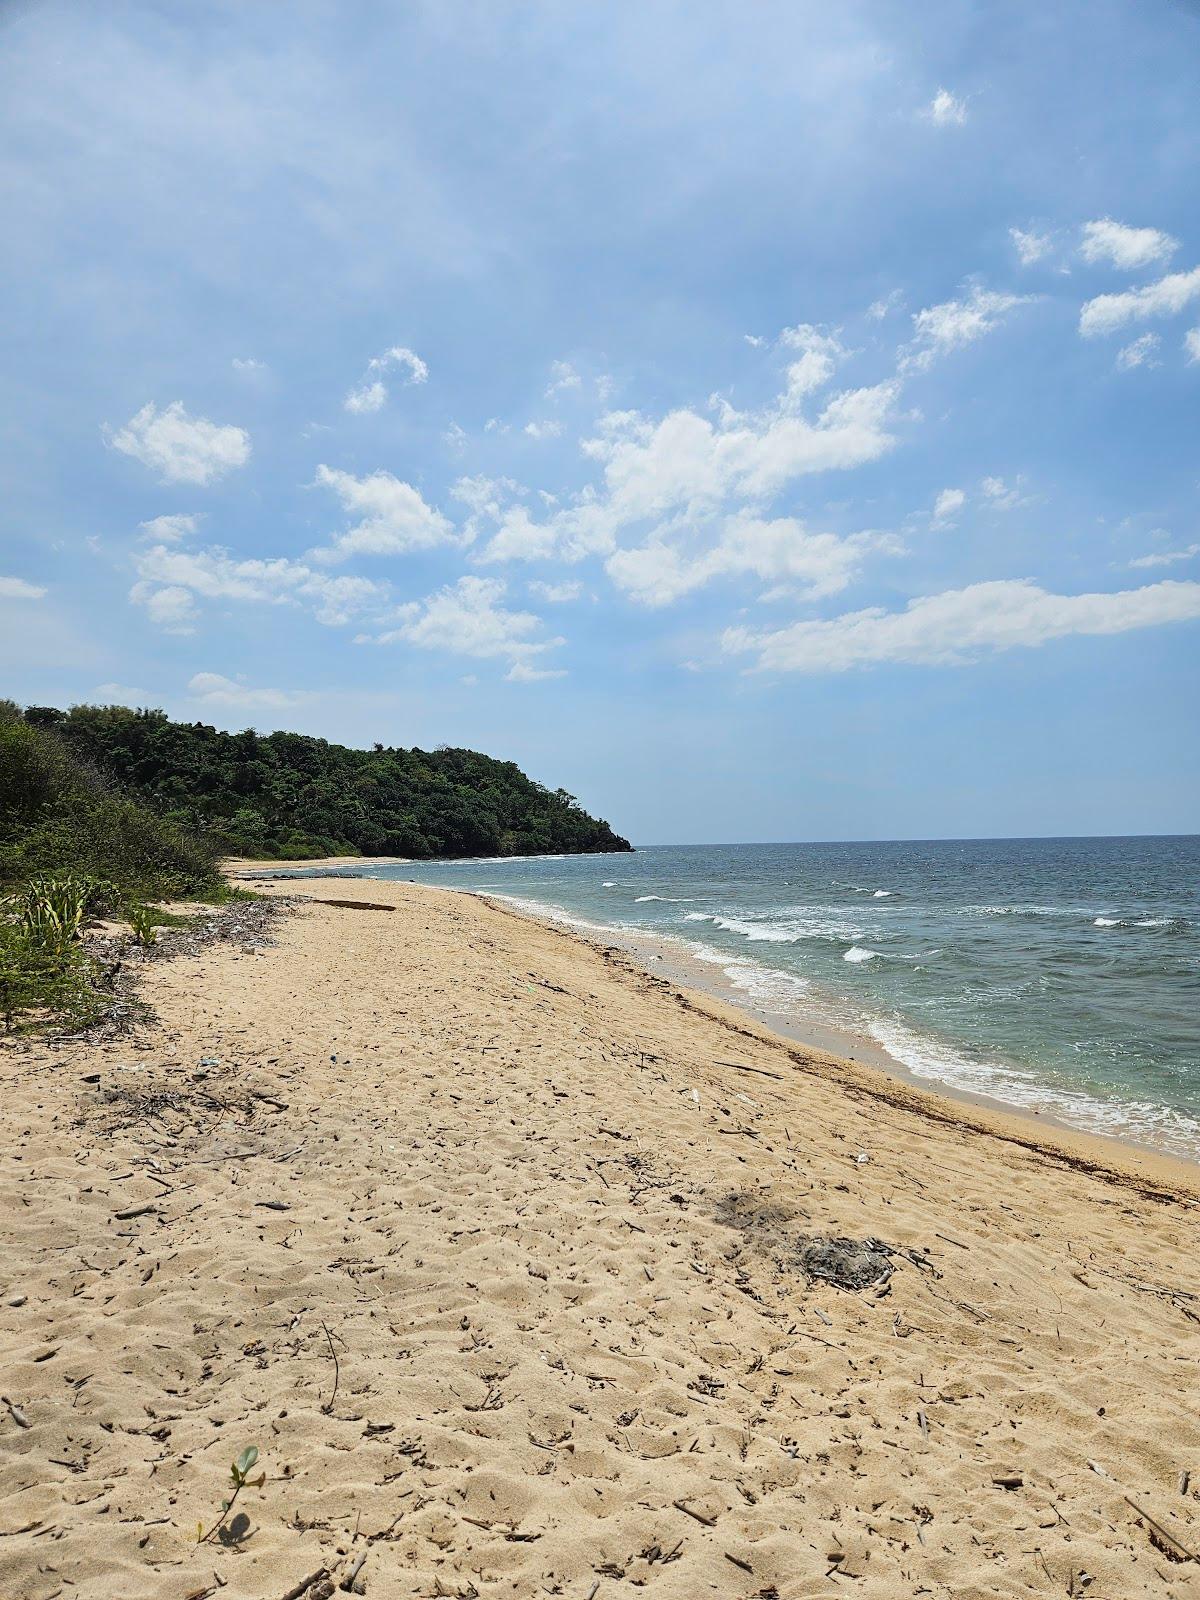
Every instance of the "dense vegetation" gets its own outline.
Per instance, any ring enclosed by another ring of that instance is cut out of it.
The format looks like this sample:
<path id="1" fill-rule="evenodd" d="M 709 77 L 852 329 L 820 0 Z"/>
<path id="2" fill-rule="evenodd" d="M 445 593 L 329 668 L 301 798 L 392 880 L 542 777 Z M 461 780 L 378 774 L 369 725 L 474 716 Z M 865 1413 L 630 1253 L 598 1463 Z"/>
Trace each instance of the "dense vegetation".
<path id="1" fill-rule="evenodd" d="M 218 850 L 255 857 L 288 859 L 335 854 L 387 854 L 415 858 L 625 850 L 631 847 L 604 822 L 590 817 L 564 790 L 550 791 L 527 777 L 516 765 L 462 749 L 351 748 L 292 733 L 224 733 L 208 725 L 175 723 L 160 711 L 78 705 L 65 713 L 49 707 L 30 707 L 24 712 L 25 724 L 50 735 L 90 769 L 104 773 L 153 806 L 160 825 L 191 834 Z"/>
<path id="2" fill-rule="evenodd" d="M 139 943 L 153 942 L 155 926 L 176 920 L 145 902 L 180 897 L 219 900 L 231 893 L 218 873 L 213 846 L 189 837 L 153 809 L 124 793 L 77 756 L 55 731 L 25 720 L 14 703 L 0 701 L 0 984 L 0 1025 L 6 1030 L 39 1022 L 82 1027 L 107 1012 L 117 968 L 98 961 L 82 939 L 86 919 L 96 914 L 123 916 Z"/>
<path id="3" fill-rule="evenodd" d="M 111 884 L 117 897 L 162 898 L 202 895 L 220 889 L 214 846 L 192 837 L 153 808 L 122 791 L 51 729 L 26 721 L 12 702 L 0 702 L 0 885 L 12 886 L 36 877 L 69 873 Z"/>

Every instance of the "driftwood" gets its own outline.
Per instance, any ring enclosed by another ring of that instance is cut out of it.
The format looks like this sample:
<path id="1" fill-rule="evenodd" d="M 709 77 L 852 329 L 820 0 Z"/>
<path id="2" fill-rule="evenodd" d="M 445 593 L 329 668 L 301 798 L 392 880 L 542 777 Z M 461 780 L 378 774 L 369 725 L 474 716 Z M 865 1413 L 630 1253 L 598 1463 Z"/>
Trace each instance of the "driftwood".
<path id="1" fill-rule="evenodd" d="M 351 909 L 356 909 L 389 912 L 394 912 L 396 907 L 390 904 L 335 898 L 314 898 L 309 903 Z"/>

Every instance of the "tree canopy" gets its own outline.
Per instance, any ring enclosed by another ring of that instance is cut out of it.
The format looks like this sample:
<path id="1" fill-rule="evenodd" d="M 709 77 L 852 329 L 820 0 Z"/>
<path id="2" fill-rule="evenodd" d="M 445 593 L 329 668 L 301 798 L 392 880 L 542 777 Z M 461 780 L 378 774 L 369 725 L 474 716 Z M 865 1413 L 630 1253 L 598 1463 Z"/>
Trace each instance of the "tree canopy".
<path id="1" fill-rule="evenodd" d="M 465 749 L 441 748 L 431 751 L 375 745 L 369 752 L 294 733 L 226 733 L 206 724 L 172 722 L 163 711 L 81 705 L 64 712 L 52 707 L 26 707 L 25 723 L 56 735 L 81 761 L 147 801 L 159 817 L 229 853 L 282 860 L 336 854 L 394 855 L 419 859 L 467 856 L 618 851 L 632 848 L 607 823 L 590 816 L 563 789 L 551 790 L 529 778 L 516 765 Z"/>

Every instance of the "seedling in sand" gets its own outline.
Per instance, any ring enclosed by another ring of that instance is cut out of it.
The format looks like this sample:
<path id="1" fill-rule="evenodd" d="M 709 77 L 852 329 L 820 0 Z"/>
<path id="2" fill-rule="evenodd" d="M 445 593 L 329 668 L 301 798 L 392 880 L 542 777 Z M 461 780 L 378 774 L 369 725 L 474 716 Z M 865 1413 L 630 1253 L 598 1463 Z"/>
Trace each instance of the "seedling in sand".
<path id="1" fill-rule="evenodd" d="M 265 1481 L 265 1471 L 252 1481 L 248 1476 L 258 1459 L 258 1447 L 251 1445 L 244 1448 L 231 1467 L 232 1494 L 222 1502 L 222 1514 L 218 1521 L 205 1533 L 202 1521 L 197 1528 L 197 1545 L 203 1544 L 222 1530 L 242 1489 L 248 1486 L 261 1487 Z"/>

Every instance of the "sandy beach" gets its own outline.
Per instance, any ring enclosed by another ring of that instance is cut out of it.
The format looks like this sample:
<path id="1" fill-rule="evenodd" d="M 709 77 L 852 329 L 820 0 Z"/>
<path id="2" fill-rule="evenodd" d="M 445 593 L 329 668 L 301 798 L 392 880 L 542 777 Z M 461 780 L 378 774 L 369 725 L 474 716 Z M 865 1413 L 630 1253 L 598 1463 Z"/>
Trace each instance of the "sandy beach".
<path id="1" fill-rule="evenodd" d="M 153 1011 L 124 1038 L 2 1046 L 4 1288 L 0 1300 L 0 1595 L 6 1600 L 107 1597 L 531 1596 L 799 1597 L 1190 1596 L 1200 1592 L 1199 1280 L 1195 1273 L 1196 1169 L 956 1103 L 775 1036 L 745 1014 L 644 970 L 635 960 L 477 898 L 390 882 L 317 882 L 269 890 L 289 902 L 267 944 L 256 931 L 143 967 L 138 992 Z M 857 1292 L 821 1280 L 810 1244 L 830 1237 L 874 1242 L 866 1258 L 889 1275 Z M 260 1453 L 221 1528 L 232 1462 L 247 1445 Z"/>

